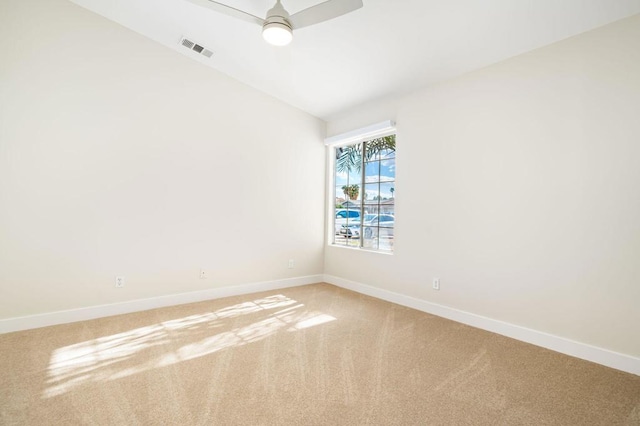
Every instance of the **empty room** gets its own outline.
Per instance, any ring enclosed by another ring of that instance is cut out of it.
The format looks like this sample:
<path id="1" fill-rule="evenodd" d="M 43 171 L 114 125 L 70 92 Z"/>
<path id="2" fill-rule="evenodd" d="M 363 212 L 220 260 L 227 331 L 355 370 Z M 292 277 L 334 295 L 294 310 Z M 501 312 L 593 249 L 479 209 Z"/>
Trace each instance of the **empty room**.
<path id="1" fill-rule="evenodd" d="M 402 0 L 0 0 L 0 425 L 640 425 L 640 0 Z"/>

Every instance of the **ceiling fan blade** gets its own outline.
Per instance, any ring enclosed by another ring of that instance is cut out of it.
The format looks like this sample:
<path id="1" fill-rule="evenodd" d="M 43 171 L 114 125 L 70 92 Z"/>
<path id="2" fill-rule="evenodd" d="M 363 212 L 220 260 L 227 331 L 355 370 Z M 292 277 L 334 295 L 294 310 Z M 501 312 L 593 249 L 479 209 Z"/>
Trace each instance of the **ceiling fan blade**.
<path id="1" fill-rule="evenodd" d="M 332 19 L 361 8 L 363 4 L 362 0 L 329 0 L 315 6 L 305 9 L 290 16 L 289 21 L 294 29 L 296 29 L 312 25 Z"/>
<path id="2" fill-rule="evenodd" d="M 215 11 L 221 13 L 252 23 L 262 26 L 264 23 L 264 19 L 258 17 L 243 11 L 221 3 L 215 1 L 209 0 L 186 0 L 192 3 Z"/>

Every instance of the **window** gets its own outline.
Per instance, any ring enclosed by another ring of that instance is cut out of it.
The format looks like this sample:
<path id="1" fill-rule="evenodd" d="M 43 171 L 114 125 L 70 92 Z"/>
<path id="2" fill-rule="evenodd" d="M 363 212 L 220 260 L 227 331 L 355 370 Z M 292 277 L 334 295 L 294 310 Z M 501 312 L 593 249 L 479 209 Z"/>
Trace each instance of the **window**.
<path id="1" fill-rule="evenodd" d="M 334 207 L 335 211 L 333 243 L 340 246 L 357 247 L 373 250 L 392 252 L 394 240 L 395 210 L 395 160 L 396 138 L 394 134 L 373 138 L 360 142 L 334 147 Z"/>

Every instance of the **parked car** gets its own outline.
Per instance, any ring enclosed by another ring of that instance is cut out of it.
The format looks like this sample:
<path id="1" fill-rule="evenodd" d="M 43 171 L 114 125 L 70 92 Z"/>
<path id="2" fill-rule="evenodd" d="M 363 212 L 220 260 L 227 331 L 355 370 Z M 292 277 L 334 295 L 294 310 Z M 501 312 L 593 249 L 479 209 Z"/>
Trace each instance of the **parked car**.
<path id="1" fill-rule="evenodd" d="M 337 209 L 335 216 L 335 233 L 336 235 L 340 234 L 340 231 L 343 225 L 351 224 L 354 220 L 359 222 L 360 216 L 360 210 L 341 209 Z"/>
<path id="2" fill-rule="evenodd" d="M 343 225 L 340 230 L 340 234 L 348 238 L 359 238 L 360 236 L 361 228 L 365 238 L 371 238 L 378 235 L 393 236 L 393 228 L 395 219 L 393 215 L 385 214 L 365 214 L 362 226 L 360 220 L 353 221 L 348 224 Z"/>

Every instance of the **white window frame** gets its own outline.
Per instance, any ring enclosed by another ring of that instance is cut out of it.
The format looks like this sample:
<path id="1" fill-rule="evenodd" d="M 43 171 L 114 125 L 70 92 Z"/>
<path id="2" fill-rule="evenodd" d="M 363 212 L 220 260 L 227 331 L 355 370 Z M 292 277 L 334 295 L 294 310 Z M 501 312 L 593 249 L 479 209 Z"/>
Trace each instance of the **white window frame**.
<path id="1" fill-rule="evenodd" d="M 387 120 L 372 125 L 326 138 L 324 142 L 327 149 L 327 183 L 328 187 L 326 192 L 328 197 L 327 202 L 327 246 L 359 250 L 364 250 L 376 253 L 387 254 L 393 254 L 393 251 L 386 251 L 375 249 L 360 247 L 351 247 L 333 243 L 335 230 L 334 226 L 335 206 L 335 149 L 342 146 L 351 145 L 386 136 L 397 134 L 395 122 L 391 120 Z"/>

